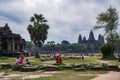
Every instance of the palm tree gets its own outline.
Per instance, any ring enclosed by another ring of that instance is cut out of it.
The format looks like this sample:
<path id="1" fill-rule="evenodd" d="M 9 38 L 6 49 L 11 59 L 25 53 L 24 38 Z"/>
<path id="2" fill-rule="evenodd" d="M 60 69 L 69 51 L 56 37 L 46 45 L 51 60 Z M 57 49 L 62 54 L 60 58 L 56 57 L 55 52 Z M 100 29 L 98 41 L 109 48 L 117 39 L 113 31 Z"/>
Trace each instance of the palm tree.
<path id="1" fill-rule="evenodd" d="M 34 14 L 34 16 L 32 16 L 30 20 L 33 24 L 29 24 L 27 28 L 28 31 L 30 35 L 31 40 L 35 45 L 37 49 L 37 56 L 35 57 L 40 57 L 38 55 L 38 51 L 42 44 L 44 44 L 44 42 L 47 38 L 47 37 L 49 26 L 46 22 L 48 21 L 42 16 L 44 15 L 40 14 Z"/>

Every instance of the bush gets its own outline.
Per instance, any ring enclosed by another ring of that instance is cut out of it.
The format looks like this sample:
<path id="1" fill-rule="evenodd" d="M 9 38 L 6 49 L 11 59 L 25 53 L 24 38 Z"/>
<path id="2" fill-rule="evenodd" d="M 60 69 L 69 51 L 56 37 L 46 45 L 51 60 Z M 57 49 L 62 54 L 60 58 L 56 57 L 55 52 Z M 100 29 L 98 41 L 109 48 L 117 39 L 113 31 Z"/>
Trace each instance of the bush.
<path id="1" fill-rule="evenodd" d="M 113 56 L 115 49 L 112 45 L 108 44 L 103 44 L 105 45 L 102 45 L 100 49 L 102 53 L 103 56 L 102 59 L 115 59 L 115 58 L 114 54 Z"/>
<path id="2" fill-rule="evenodd" d="M 89 65 L 87 64 L 83 64 L 84 70 L 89 70 Z"/>
<path id="3" fill-rule="evenodd" d="M 103 63 L 102 66 L 103 67 L 105 67 L 103 68 L 107 70 L 108 68 L 108 64 Z"/>

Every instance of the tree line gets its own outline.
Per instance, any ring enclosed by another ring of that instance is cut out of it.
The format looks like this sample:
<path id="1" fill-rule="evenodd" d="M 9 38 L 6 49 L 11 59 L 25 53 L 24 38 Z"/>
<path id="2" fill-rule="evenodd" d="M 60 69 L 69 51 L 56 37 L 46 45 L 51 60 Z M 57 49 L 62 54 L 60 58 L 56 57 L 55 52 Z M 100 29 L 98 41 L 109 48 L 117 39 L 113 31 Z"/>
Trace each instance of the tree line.
<path id="1" fill-rule="evenodd" d="M 55 41 L 49 41 L 45 44 L 43 45 L 39 48 L 40 50 L 40 52 L 47 53 L 53 53 L 57 52 L 68 53 L 89 53 L 100 52 L 99 46 L 97 49 L 94 44 L 88 43 L 86 44 L 82 43 L 84 44 L 74 43 L 69 43 L 69 41 L 64 40 L 60 43 L 55 43 Z M 34 53 L 35 51 L 35 47 L 33 43 L 31 42 L 27 42 L 26 46 L 27 50 Z"/>

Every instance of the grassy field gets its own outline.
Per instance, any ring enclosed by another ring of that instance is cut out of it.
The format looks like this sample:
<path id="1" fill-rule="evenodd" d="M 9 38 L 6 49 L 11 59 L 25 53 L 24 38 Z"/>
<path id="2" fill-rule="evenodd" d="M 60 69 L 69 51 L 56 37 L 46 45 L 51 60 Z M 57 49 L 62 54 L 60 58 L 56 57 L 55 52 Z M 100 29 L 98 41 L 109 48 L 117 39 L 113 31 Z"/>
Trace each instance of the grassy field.
<path id="1" fill-rule="evenodd" d="M 23 79 L 26 80 L 89 80 L 97 76 L 97 74 L 104 74 L 108 72 L 106 71 L 82 71 L 78 72 L 80 71 L 76 72 L 78 71 L 69 70 L 65 70 L 63 71 L 59 71 L 59 73 L 55 73 L 51 75 L 53 76 L 43 77 L 35 78 L 27 79 Z M 27 73 L 28 75 L 35 74 L 33 75 L 38 74 L 36 75 L 41 74 L 46 74 L 44 72 L 38 73 L 39 72 L 36 72 L 32 73 Z M 10 80 L 23 80 L 21 77 L 15 77 L 17 78 L 13 78 Z M 21 74 L 26 74 L 22 72 Z M 17 72 L 16 72 L 17 74 L 19 73 Z"/>
<path id="2" fill-rule="evenodd" d="M 64 65 L 65 64 L 81 64 L 85 63 L 88 64 L 88 63 L 101 64 L 95 60 L 99 59 L 101 58 L 90 58 L 86 57 L 86 58 L 82 60 L 80 59 L 74 59 L 66 58 L 62 59 Z M 29 58 L 29 59 L 32 64 L 54 64 L 55 62 L 55 60 L 44 61 L 40 61 L 40 59 L 36 59 L 32 57 Z"/>
<path id="3" fill-rule="evenodd" d="M 89 80 L 95 77 L 97 73 L 98 74 L 108 73 L 105 71 L 83 71 L 79 72 L 71 70 L 64 70 L 66 71 L 62 71 L 61 73 L 54 74 L 53 76 L 49 77 L 44 77 L 33 79 L 25 79 L 28 80 Z"/>
<path id="4" fill-rule="evenodd" d="M 51 75 L 53 76 L 43 77 L 31 79 L 24 79 L 27 80 L 89 80 L 97 76 L 97 74 L 103 74 L 108 72 L 106 71 L 88 71 L 90 70 L 86 71 L 81 71 L 67 70 L 64 70 L 60 71 L 60 73 L 56 73 Z M 84 64 L 96 64 L 98 65 L 103 63 L 101 63 L 97 60 L 101 60 L 100 57 L 85 57 L 85 59 L 81 60 L 82 59 L 77 59 L 65 58 L 63 59 L 63 63 L 67 65 Z M 55 63 L 55 60 L 42 61 L 39 59 L 37 59 L 33 57 L 26 57 L 30 60 L 31 64 L 36 65 L 40 65 L 42 64 L 51 65 Z M 32 72 L 30 73 L 26 72 L 22 72 L 9 70 L 8 72 L 11 74 L 25 74 L 30 75 L 30 74 L 34 75 L 38 74 L 36 75 L 44 74 L 44 72 Z M 0 63 L 8 63 L 15 64 L 15 58 L 4 57 L 0 57 Z M 120 65 L 120 62 L 116 61 L 118 60 L 111 60 L 110 62 L 111 64 L 115 64 Z M 21 77 L 16 77 L 18 78 L 14 77 L 16 78 L 12 78 L 12 80 L 22 80 Z M 1 69 L 0 72 L 5 72 L 5 70 Z M 4 77 L 0 77 L 1 79 Z"/>
<path id="5" fill-rule="evenodd" d="M 86 58 L 82 60 L 80 59 L 75 59 L 65 58 L 62 60 L 64 64 L 77 64 L 90 63 L 99 64 L 99 62 L 95 61 L 101 58 L 95 57 L 90 58 L 88 57 L 84 57 Z M 36 65 L 41 64 L 54 64 L 55 62 L 55 60 L 43 61 L 42 61 L 38 58 L 31 57 L 27 57 L 24 59 L 28 58 L 32 65 L 33 64 L 38 64 Z M 15 64 L 15 58 L 4 57 L 0 57 L 0 63 L 8 63 Z"/>

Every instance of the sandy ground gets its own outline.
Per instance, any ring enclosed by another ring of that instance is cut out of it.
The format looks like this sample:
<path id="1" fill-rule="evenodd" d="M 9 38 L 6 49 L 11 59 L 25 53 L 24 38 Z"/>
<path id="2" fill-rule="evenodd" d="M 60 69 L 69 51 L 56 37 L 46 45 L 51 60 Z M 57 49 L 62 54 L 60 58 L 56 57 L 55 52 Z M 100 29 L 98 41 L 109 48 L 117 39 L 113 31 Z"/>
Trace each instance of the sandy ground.
<path id="1" fill-rule="evenodd" d="M 41 74 L 35 74 L 37 75 L 31 74 L 25 74 L 27 73 L 19 74 L 12 74 L 4 75 L 4 72 L 1 72 L 0 74 L 0 78 L 1 76 L 0 80 L 11 80 L 13 78 L 19 78 L 20 76 L 20 79 L 24 80 L 25 79 L 36 78 L 43 77 L 47 77 L 51 76 L 56 73 L 61 73 L 56 71 L 55 71 L 52 71 L 48 72 L 44 72 Z"/>
<path id="2" fill-rule="evenodd" d="M 120 80 L 120 72 L 110 71 L 109 73 L 105 74 L 97 74 L 99 75 L 95 78 L 90 80 Z M 110 64 L 110 61 L 101 60 L 97 60 L 98 62 Z M 120 67 L 120 66 L 119 65 L 119 67 Z"/>
<path id="3" fill-rule="evenodd" d="M 43 74 L 39 75 L 27 75 L 21 78 L 24 80 L 25 79 L 33 78 L 46 77 L 52 76 L 52 74 Z"/>
<path id="4" fill-rule="evenodd" d="M 103 63 L 110 64 L 110 61 L 101 60 L 97 60 L 98 62 Z"/>
<path id="5" fill-rule="evenodd" d="M 120 80 L 120 72 L 117 72 L 111 71 L 107 74 L 101 74 L 96 77 L 96 78 L 90 80 Z"/>

